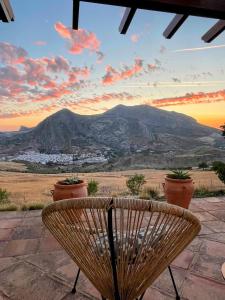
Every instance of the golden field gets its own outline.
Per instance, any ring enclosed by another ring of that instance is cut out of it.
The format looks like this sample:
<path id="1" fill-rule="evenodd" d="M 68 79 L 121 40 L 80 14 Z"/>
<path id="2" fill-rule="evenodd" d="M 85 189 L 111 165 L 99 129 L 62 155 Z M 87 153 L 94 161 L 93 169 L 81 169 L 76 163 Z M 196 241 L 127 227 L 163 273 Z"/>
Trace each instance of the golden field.
<path id="1" fill-rule="evenodd" d="M 157 170 L 151 169 L 108 172 L 70 174 L 42 174 L 22 173 L 18 171 L 23 171 L 27 168 L 23 164 L 11 163 L 0 163 L 0 188 L 6 189 L 10 194 L 10 202 L 20 205 L 27 203 L 47 203 L 52 200 L 50 191 L 52 190 L 56 181 L 69 177 L 78 175 L 81 178 L 87 180 L 94 179 L 99 182 L 100 193 L 106 195 L 119 194 L 126 191 L 126 181 L 129 176 L 137 173 L 145 175 L 146 181 L 145 186 L 148 186 L 156 188 L 162 192 L 162 185 L 165 175 L 170 171 L 162 170 Z M 191 170 L 190 173 L 195 183 L 196 187 L 204 186 L 209 188 L 211 190 L 224 188 L 224 186 L 212 171 Z M 17 172 L 13 172 L 5 171 L 12 168 L 18 170 Z"/>

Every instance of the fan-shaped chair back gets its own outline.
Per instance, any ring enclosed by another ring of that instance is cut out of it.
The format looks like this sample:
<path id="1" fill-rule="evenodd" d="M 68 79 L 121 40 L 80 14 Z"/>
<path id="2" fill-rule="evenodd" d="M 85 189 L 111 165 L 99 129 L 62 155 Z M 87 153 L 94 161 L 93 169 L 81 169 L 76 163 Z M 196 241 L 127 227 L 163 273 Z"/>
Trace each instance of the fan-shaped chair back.
<path id="1" fill-rule="evenodd" d="M 168 266 L 186 246 L 190 243 L 200 230 L 200 224 L 197 218 L 191 213 L 185 209 L 164 203 L 146 200 L 121 198 L 82 198 L 59 201 L 52 203 L 44 209 L 42 214 L 43 222 L 69 255 L 92 283 L 106 299 L 115 300 L 132 300 L 138 298 Z"/>

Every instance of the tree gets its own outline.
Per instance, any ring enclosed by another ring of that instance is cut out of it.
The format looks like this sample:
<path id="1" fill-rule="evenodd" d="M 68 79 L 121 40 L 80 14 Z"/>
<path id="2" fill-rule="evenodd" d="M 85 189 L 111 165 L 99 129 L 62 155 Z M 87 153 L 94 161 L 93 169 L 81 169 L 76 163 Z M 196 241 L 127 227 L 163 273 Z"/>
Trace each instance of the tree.
<path id="1" fill-rule="evenodd" d="M 142 174 L 136 174 L 134 175 L 129 177 L 129 178 L 126 182 L 126 184 L 128 188 L 132 194 L 133 195 L 138 195 L 140 192 L 142 185 L 146 182 L 145 180 L 145 176 Z"/>
<path id="2" fill-rule="evenodd" d="M 218 162 L 214 162 L 213 165 L 213 169 L 217 175 L 220 180 L 225 184 L 225 163 L 217 161 Z"/>
<path id="3" fill-rule="evenodd" d="M 201 162 L 200 164 L 199 162 L 198 168 L 203 169 L 201 170 L 206 170 L 204 169 L 208 168 L 208 166 L 206 162 Z"/>
<path id="4" fill-rule="evenodd" d="M 220 126 L 220 127 L 222 130 L 222 136 L 224 136 L 225 138 L 225 124 L 223 125 Z"/>

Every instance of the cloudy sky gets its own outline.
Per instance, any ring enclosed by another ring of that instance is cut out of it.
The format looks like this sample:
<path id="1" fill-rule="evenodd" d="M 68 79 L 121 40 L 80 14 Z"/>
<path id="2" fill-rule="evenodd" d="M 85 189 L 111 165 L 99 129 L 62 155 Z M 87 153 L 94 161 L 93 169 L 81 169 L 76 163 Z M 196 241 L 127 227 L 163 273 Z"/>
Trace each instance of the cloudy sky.
<path id="1" fill-rule="evenodd" d="M 211 126 L 218 127 L 225 122 L 225 33 L 221 34 L 212 44 L 205 44 L 200 38 L 216 21 L 191 16 L 171 40 L 166 40 L 162 35 L 164 30 L 173 17 L 173 14 L 160 13 L 138 10 L 126 35 L 119 35 L 118 28 L 125 8 L 81 3 L 79 31 L 73 31 L 71 27 L 72 11 L 72 1 L 58 0 L 49 0 L 29 1 L 11 0 L 15 15 L 17 20 L 9 24 L 1 22 L 0 55 L 0 130 L 16 130 L 22 125 L 30 127 L 35 125 L 49 115 L 63 108 L 68 108 L 80 114 L 94 114 L 101 113 L 119 104 L 131 105 L 148 104 L 162 109 L 180 112 L 192 116 L 200 122 Z"/>

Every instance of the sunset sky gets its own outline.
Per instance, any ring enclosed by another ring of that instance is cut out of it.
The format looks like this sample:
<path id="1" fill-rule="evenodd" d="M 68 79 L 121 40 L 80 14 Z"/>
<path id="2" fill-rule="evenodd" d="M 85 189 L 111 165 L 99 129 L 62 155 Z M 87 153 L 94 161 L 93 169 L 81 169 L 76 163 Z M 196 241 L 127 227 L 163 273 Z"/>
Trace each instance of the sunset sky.
<path id="1" fill-rule="evenodd" d="M 213 43 L 205 44 L 200 37 L 217 21 L 203 18 L 190 17 L 171 40 L 167 40 L 161 35 L 173 17 L 173 14 L 161 13 L 138 10 L 126 35 L 119 35 L 118 28 L 125 8 L 81 3 L 80 14 L 79 31 L 71 30 L 72 16 L 72 1 L 58 0 L 47 0 L 31 1 L 11 0 L 16 18 L 15 22 L 9 23 L 0 23 L 1 32 L 0 45 L 0 131 L 17 130 L 21 125 L 32 127 L 49 115 L 63 108 L 68 108 L 79 114 L 96 114 L 101 113 L 118 104 L 133 105 L 146 104 L 167 110 L 180 112 L 192 116 L 200 122 L 211 126 L 218 127 L 225 122 L 225 33 L 221 34 Z"/>

